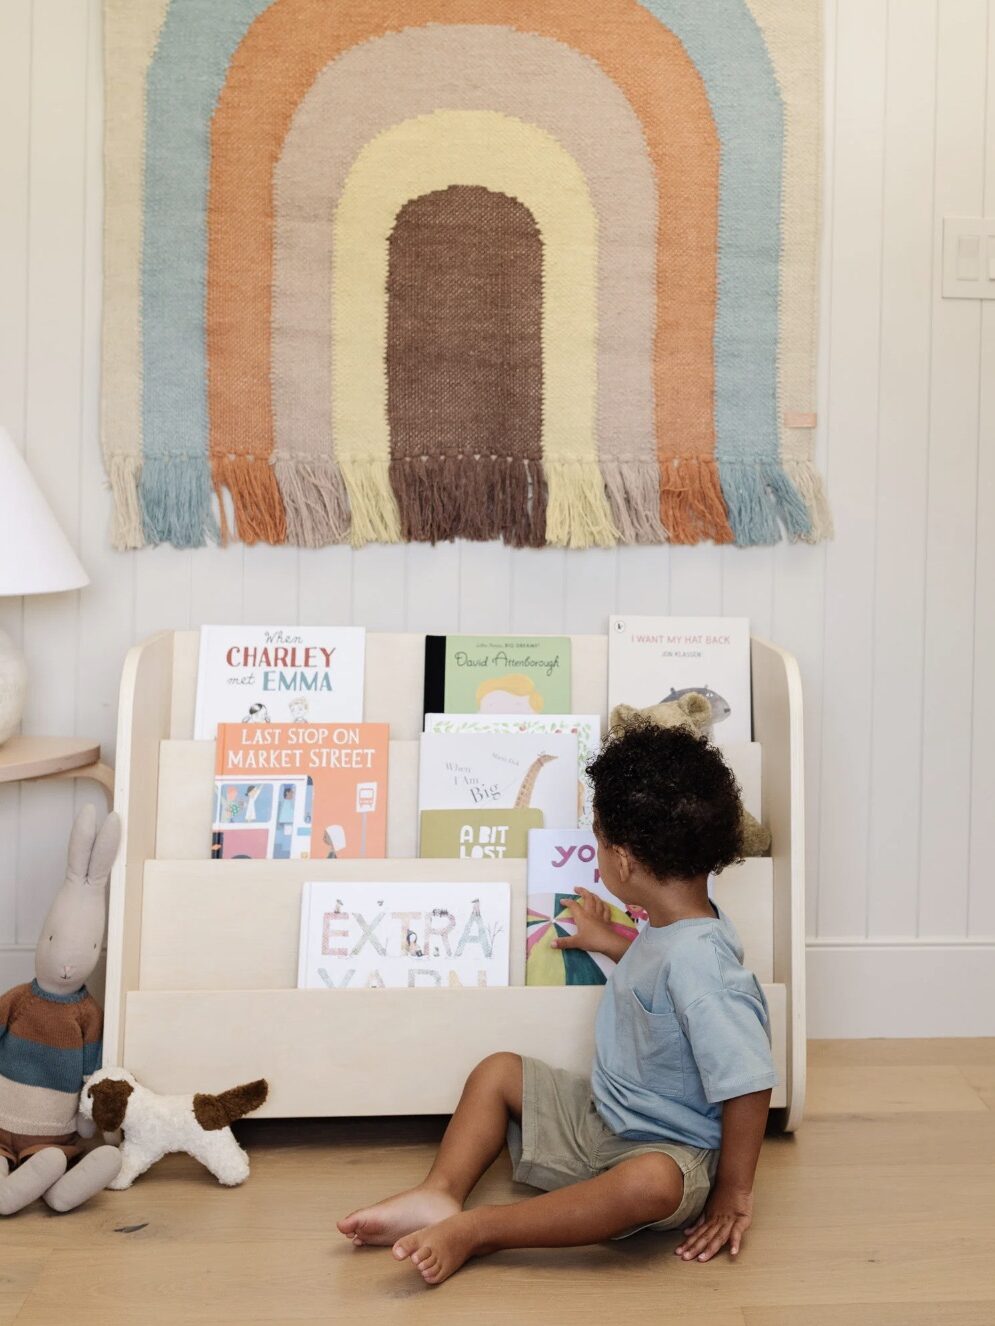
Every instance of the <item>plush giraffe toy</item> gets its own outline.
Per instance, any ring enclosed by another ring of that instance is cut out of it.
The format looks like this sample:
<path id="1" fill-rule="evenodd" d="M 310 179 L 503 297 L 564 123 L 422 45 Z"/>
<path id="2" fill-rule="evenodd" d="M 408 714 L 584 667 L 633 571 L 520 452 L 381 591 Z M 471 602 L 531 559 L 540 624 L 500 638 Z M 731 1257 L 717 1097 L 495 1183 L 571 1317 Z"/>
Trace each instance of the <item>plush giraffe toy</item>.
<path id="1" fill-rule="evenodd" d="M 41 1197 L 56 1212 L 70 1211 L 107 1186 L 117 1175 L 122 1161 L 116 1147 L 102 1145 L 68 1168 L 82 1153 L 81 1139 L 94 1136 L 93 1124 L 79 1118 L 80 1094 L 84 1078 L 99 1066 L 101 1055 L 102 1012 L 84 985 L 99 960 L 105 923 L 107 881 L 120 841 L 120 820 L 110 813 L 97 834 L 94 808 L 88 804 L 78 815 L 70 837 L 66 878 L 48 913 L 36 951 L 36 979 L 0 995 L 0 1215 L 11 1215 Z"/>

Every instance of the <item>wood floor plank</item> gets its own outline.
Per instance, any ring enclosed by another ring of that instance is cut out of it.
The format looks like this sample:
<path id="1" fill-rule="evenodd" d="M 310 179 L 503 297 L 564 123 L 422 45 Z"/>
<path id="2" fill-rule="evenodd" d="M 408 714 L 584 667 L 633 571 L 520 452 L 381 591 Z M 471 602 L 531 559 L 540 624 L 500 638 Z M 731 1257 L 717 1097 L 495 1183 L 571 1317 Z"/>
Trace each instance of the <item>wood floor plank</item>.
<path id="1" fill-rule="evenodd" d="M 0 1251 L 0 1326 L 8 1326 L 15 1321 L 30 1291 L 41 1275 L 42 1270 L 52 1253 L 52 1248 L 41 1244 L 29 1249 L 8 1247 L 4 1237 L 2 1251 Z M 15 1218 L 6 1218 L 1 1226 L 4 1235 Z"/>
<path id="2" fill-rule="evenodd" d="M 744 1314 L 747 1326 L 841 1326 L 841 1322 L 848 1326 L 991 1326 L 995 1321 L 995 1300 L 966 1303 L 932 1302 L 890 1305 L 878 1303 L 850 1303 L 815 1308 L 764 1304 L 758 1307 L 745 1309 Z"/>
<path id="3" fill-rule="evenodd" d="M 813 1119 L 833 1114 L 851 1115 L 938 1112 L 960 1113 L 983 1110 L 985 1106 L 978 1093 L 971 1088 L 959 1068 L 952 1066 L 901 1065 L 897 1066 L 826 1066 L 816 1063 L 809 1069 L 806 1112 Z"/>
<path id="4" fill-rule="evenodd" d="M 960 1066 L 960 1071 L 972 1089 L 976 1091 L 989 1110 L 995 1110 L 995 1063 L 987 1064 L 977 1063 Z"/>
<path id="5" fill-rule="evenodd" d="M 70 1217 L 56 1217 L 40 1205 L 0 1225 L 0 1326 L 49 1326 L 69 1313 L 75 1326 L 242 1326 L 315 1326 L 328 1321 L 427 1326 L 449 1321 L 477 1326 L 602 1325 L 619 1320 L 635 1326 L 754 1326 L 994 1326 L 990 1239 L 995 1224 L 995 1067 L 973 1050 L 954 1063 L 940 1050 L 918 1051 L 903 1042 L 901 1056 L 813 1056 L 812 1112 L 794 1136 L 769 1135 L 761 1158 L 755 1221 L 736 1264 L 724 1255 L 708 1265 L 685 1265 L 672 1255 L 680 1236 L 649 1234 L 594 1248 L 509 1252 L 473 1263 L 446 1285 L 433 1290 L 383 1250 L 355 1250 L 334 1231 L 334 1220 L 349 1209 L 419 1181 L 430 1161 L 446 1121 L 425 1119 L 246 1122 L 239 1131 L 252 1156 L 252 1177 L 241 1189 L 224 1190 L 187 1157 L 168 1157 L 125 1193 L 104 1193 Z M 530 1190 L 513 1184 L 506 1155 L 484 1177 L 474 1200 L 503 1202 L 527 1196 Z"/>
<path id="6" fill-rule="evenodd" d="M 995 1065 L 995 1038 L 946 1038 L 942 1039 L 907 1039 L 809 1040 L 808 1045 L 808 1063 L 817 1066 L 941 1066 L 946 1065 L 959 1066 L 971 1064 Z"/>

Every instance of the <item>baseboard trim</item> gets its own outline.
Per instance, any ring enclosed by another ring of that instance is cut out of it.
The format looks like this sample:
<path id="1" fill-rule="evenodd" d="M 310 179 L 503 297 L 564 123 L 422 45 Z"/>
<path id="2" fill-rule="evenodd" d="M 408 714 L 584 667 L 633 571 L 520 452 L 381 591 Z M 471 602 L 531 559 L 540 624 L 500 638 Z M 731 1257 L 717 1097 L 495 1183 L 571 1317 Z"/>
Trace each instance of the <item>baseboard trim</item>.
<path id="1" fill-rule="evenodd" d="M 809 1038 L 853 1038 L 976 1037 L 995 1036 L 995 940 L 949 941 L 926 940 L 871 942 L 814 941 L 807 948 L 807 1017 Z"/>

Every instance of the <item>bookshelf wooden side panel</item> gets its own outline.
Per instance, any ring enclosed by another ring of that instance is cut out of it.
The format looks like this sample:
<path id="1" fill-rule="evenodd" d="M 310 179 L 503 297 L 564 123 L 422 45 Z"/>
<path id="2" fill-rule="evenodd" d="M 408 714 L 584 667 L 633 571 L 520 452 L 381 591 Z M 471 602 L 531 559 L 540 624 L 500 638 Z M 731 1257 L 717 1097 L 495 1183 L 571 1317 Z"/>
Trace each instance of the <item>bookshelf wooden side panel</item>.
<path id="1" fill-rule="evenodd" d="M 788 1018 L 787 1107 L 784 1120 L 785 1130 L 792 1131 L 800 1123 L 804 1108 L 806 1067 L 805 982 L 805 866 L 804 755 L 801 682 L 797 662 L 790 654 L 756 638 L 752 643 L 753 732 L 764 753 L 762 772 L 765 818 L 772 832 L 774 976 L 788 989 Z"/>
<path id="2" fill-rule="evenodd" d="M 139 986 L 144 874 L 147 859 L 154 854 L 159 781 L 159 744 L 169 729 L 173 665 L 173 634 L 162 632 L 130 650 L 125 660 L 120 688 L 115 783 L 115 808 L 123 821 L 121 846 L 111 875 L 108 906 L 107 961 L 104 1006 L 104 1061 L 109 1064 L 119 1063 L 123 1044 L 126 995 Z"/>

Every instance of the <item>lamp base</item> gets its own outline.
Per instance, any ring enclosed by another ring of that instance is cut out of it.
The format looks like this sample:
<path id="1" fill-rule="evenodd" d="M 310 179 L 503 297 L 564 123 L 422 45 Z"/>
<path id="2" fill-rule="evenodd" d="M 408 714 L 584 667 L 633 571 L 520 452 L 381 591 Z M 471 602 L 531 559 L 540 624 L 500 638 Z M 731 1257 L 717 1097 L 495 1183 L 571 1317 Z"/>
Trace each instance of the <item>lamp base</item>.
<path id="1" fill-rule="evenodd" d="M 20 724 L 27 691 L 27 665 L 23 654 L 6 632 L 0 630 L 0 746 L 16 732 Z"/>

